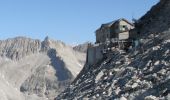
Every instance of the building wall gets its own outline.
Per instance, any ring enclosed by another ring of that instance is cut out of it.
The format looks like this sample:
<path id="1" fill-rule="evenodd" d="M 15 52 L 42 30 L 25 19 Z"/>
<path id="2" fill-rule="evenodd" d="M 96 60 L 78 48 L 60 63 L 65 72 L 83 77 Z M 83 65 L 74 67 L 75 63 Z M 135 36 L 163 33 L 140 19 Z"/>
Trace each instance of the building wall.
<path id="1" fill-rule="evenodd" d="M 127 32 L 126 33 L 122 33 L 124 31 L 129 31 L 130 30 L 134 28 L 134 26 L 133 26 L 126 21 L 124 20 L 120 20 L 116 22 L 111 26 L 106 26 L 108 27 L 104 26 L 100 26 L 102 27 L 100 29 L 96 31 L 96 43 L 104 43 L 107 39 L 118 38 L 123 35 L 124 35 L 125 38 L 125 34 L 127 38 L 128 37 L 130 36 L 128 35 L 129 33 L 127 35 Z M 119 35 L 120 32 L 122 34 Z"/>
<path id="2" fill-rule="evenodd" d="M 111 38 L 117 38 L 121 40 L 124 39 L 128 39 L 129 37 L 129 32 L 128 31 L 134 28 L 134 26 L 130 25 L 130 24 L 123 20 L 122 20 L 118 22 L 117 22 L 112 26 L 111 27 Z M 127 26 L 126 27 L 126 28 L 123 27 Z M 124 31 L 125 31 L 127 32 L 123 32 Z"/>
<path id="3" fill-rule="evenodd" d="M 134 26 L 130 25 L 130 24 L 123 20 L 122 19 L 119 23 L 119 26 L 124 25 L 126 25 L 128 29 L 129 30 L 134 28 Z"/>
<path id="4" fill-rule="evenodd" d="M 128 29 L 128 31 L 125 30 L 126 32 L 119 33 L 118 37 L 119 35 L 119 40 L 123 40 L 128 39 L 131 37 L 133 37 L 134 34 L 130 34 L 130 30 L 134 29 L 134 26 L 130 25 L 130 24 L 123 20 L 119 22 L 119 26 L 125 26 L 126 25 Z"/>
<path id="5" fill-rule="evenodd" d="M 104 27 L 101 28 L 101 29 L 96 32 L 96 41 L 97 43 L 101 43 L 102 41 L 102 43 L 106 41 L 107 37 L 109 40 L 110 36 L 110 28 Z"/>
<path id="6" fill-rule="evenodd" d="M 88 48 L 87 55 L 87 63 L 88 65 L 92 65 L 97 63 L 103 59 L 103 56 L 102 51 L 104 48 L 104 46 L 100 45 L 101 46 L 96 46 Z"/>
<path id="7" fill-rule="evenodd" d="M 138 34 L 138 31 L 135 29 L 133 29 L 129 31 L 129 38 L 132 39 L 137 39 L 142 36 L 140 35 L 142 34 Z"/>
<path id="8" fill-rule="evenodd" d="M 117 33 L 121 33 L 120 32 L 129 30 L 134 28 L 134 27 L 125 21 L 124 20 L 120 20 L 122 21 L 117 22 L 111 27 L 112 33 L 110 34 L 114 34 L 113 35 Z M 125 26 L 127 27 L 127 29 L 122 27 Z M 115 35 L 115 36 L 119 36 L 117 35 L 119 34 Z"/>
<path id="9" fill-rule="evenodd" d="M 129 31 L 124 32 L 118 34 L 120 35 L 118 36 L 119 40 L 124 40 L 129 39 Z"/>

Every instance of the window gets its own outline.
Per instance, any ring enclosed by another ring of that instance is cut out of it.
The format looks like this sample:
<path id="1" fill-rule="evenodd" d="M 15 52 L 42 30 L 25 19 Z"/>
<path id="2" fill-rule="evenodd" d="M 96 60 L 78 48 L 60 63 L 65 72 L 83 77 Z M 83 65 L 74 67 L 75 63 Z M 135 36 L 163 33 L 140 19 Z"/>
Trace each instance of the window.
<path id="1" fill-rule="evenodd" d="M 120 31 L 124 31 L 128 30 L 128 29 L 127 25 L 120 25 Z"/>

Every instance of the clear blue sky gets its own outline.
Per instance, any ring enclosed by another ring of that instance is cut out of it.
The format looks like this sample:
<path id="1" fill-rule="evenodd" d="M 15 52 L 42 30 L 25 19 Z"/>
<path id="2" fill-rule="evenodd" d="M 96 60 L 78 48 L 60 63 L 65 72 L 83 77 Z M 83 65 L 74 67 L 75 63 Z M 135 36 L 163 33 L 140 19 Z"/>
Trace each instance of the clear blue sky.
<path id="1" fill-rule="evenodd" d="M 61 40 L 65 42 L 70 44 L 77 43 L 82 43 L 88 41 L 95 41 L 95 36 L 94 32 L 102 23 L 106 23 L 119 18 L 126 18 L 131 21 L 132 17 L 136 18 L 140 18 L 144 14 L 155 4 L 160 0 L 1 0 L 0 3 L 0 39 L 4 39 L 19 36 L 25 36 L 39 39 L 43 40 L 48 33 L 49 38 L 50 37 L 57 40 Z"/>

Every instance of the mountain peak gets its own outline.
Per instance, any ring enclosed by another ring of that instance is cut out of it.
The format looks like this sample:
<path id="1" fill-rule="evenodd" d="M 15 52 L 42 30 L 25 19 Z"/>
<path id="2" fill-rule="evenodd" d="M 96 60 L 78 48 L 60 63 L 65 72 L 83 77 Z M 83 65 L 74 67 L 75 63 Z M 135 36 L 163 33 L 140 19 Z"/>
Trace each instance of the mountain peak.
<path id="1" fill-rule="evenodd" d="M 49 41 L 50 40 L 49 36 L 46 36 L 44 40 L 45 41 Z"/>
<path id="2" fill-rule="evenodd" d="M 51 44 L 49 36 L 46 36 L 43 42 L 42 43 L 42 50 L 45 51 L 49 49 L 50 47 L 50 42 Z"/>

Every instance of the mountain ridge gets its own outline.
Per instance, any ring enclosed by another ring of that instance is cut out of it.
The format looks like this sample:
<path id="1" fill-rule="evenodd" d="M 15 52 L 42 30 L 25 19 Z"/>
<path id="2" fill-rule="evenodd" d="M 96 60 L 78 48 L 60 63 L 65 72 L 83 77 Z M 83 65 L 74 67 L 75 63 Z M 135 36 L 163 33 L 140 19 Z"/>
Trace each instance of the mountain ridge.
<path id="1" fill-rule="evenodd" d="M 8 100 L 12 97 L 12 100 L 41 100 L 52 99 L 65 88 L 66 85 L 70 84 L 70 82 L 74 79 L 81 69 L 83 65 L 85 62 L 85 53 L 82 53 L 74 50 L 71 46 L 67 45 L 60 41 L 56 41 L 49 38 L 44 39 L 44 41 L 41 41 L 37 39 L 33 39 L 25 37 L 15 37 L 17 38 L 12 38 L 4 40 L 0 40 L 0 74 L 1 72 L 0 78 L 4 79 L 8 84 L 4 83 L 0 82 L 3 94 L 0 94 L 3 98 L 3 100 Z M 5 91 L 5 87 L 9 87 L 8 86 L 9 83 L 11 90 L 17 91 L 16 92 L 17 96 L 13 96 L 13 91 L 9 92 Z"/>

